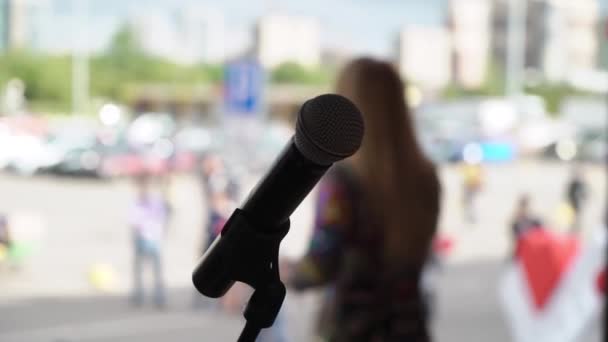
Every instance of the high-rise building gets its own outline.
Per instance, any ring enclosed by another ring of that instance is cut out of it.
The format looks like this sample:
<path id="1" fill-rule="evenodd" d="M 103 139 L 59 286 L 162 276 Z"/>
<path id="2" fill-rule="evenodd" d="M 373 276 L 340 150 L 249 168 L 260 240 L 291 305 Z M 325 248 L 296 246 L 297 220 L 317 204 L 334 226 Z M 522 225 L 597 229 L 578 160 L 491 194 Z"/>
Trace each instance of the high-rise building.
<path id="1" fill-rule="evenodd" d="M 54 10 L 52 1 L 48 0 L 37 0 L 35 1 L 28 1 L 28 6 L 27 10 L 28 14 L 28 25 L 27 44 L 31 49 L 48 52 L 65 52 L 65 50 L 61 51 L 57 51 L 46 46 L 45 43 L 46 38 L 55 36 L 52 30 L 57 28 L 57 23 L 63 21 L 70 17 L 71 14 L 64 14 L 62 19 Z M 55 46 L 59 44 L 53 42 Z M 74 25 L 70 22 L 68 23 Z"/>
<path id="2" fill-rule="evenodd" d="M 224 20 L 221 12 L 205 7 L 192 6 L 173 11 L 149 10 L 145 12 L 139 13 L 131 18 L 130 26 L 143 50 L 152 55 L 169 59 L 175 62 L 184 64 L 207 63 L 215 63 L 222 62 L 224 58 Z"/>
<path id="3" fill-rule="evenodd" d="M 525 20 L 521 21 L 525 27 L 522 27 L 523 35 L 521 50 L 524 55 L 524 65 L 526 68 L 541 69 L 543 62 L 543 58 L 548 26 L 546 19 L 538 20 L 545 17 L 546 7 L 544 0 L 530 2 L 527 0 L 515 0 L 520 2 L 520 6 L 524 8 L 523 13 L 527 13 Z M 509 26 L 510 4 L 513 0 L 495 0 L 492 15 L 492 58 L 504 67 L 508 62 L 509 38 Z"/>
<path id="4" fill-rule="evenodd" d="M 408 26 L 400 32 L 397 45 L 397 62 L 400 73 L 406 79 L 414 83 L 423 89 L 432 91 L 440 89 L 447 85 L 451 79 L 451 42 L 449 33 L 444 27 L 428 27 Z"/>
<path id="5" fill-rule="evenodd" d="M 449 4 L 449 27 L 451 32 L 453 51 L 453 60 L 452 58 L 454 77 L 455 81 L 464 88 L 478 88 L 484 83 L 489 66 L 490 52 L 491 26 L 491 6 L 492 4 L 490 0 L 451 0 Z"/>
<path id="6" fill-rule="evenodd" d="M 8 48 L 21 48 L 25 47 L 27 40 L 27 22 L 26 17 L 27 13 L 26 0 L 8 0 Z"/>
<path id="7" fill-rule="evenodd" d="M 256 28 L 255 41 L 255 54 L 261 64 L 266 68 L 273 68 L 285 62 L 293 62 L 306 67 L 315 67 L 320 63 L 321 51 L 319 24 L 313 19 L 303 17 L 279 15 L 268 15 L 260 19 Z"/>
<path id="8" fill-rule="evenodd" d="M 348 63 L 353 57 L 353 52 L 349 49 L 341 47 L 324 47 L 322 51 L 321 50 L 320 63 L 322 65 L 327 66 L 333 69 L 338 70 Z"/>
<path id="9" fill-rule="evenodd" d="M 0 0 L 0 52 L 4 51 L 8 46 L 8 21 L 9 23 L 8 14 L 8 0 Z"/>
<path id="10" fill-rule="evenodd" d="M 598 25 L 598 32 L 599 50 L 598 56 L 599 66 L 601 69 L 608 70 L 608 15 L 603 17 L 600 21 Z"/>
<path id="11" fill-rule="evenodd" d="M 27 39 L 26 16 L 26 4 L 24 0 L 0 0 L 0 51 L 4 50 L 25 47 Z"/>
<path id="12" fill-rule="evenodd" d="M 176 38 L 180 45 L 181 56 L 179 56 L 179 60 L 184 63 L 191 64 L 199 62 L 212 63 L 224 62 L 225 54 L 224 39 L 225 35 L 224 28 L 224 17 L 219 11 L 206 7 L 190 6 L 180 9 L 176 14 L 175 19 L 175 23 L 177 30 L 177 34 Z"/>
<path id="13" fill-rule="evenodd" d="M 525 56 L 524 63 L 527 70 L 539 72 L 544 78 L 553 81 L 560 81 L 565 79 L 569 73 L 581 70 L 588 70 L 595 67 L 598 49 L 596 31 L 599 9 L 597 0 L 578 0 L 574 1 L 558 0 L 522 0 L 522 4 L 525 8 L 526 17 L 524 23 L 525 40 L 521 42 Z M 507 62 L 509 4 L 509 0 L 495 0 L 493 15 L 493 36 L 492 42 L 493 58 L 504 66 Z"/>
<path id="14" fill-rule="evenodd" d="M 140 47 L 148 54 L 159 57 L 169 57 L 173 56 L 178 48 L 178 45 L 175 39 L 175 30 L 171 25 L 169 16 L 165 12 L 153 9 L 145 11 L 139 12 L 130 19 L 130 27 Z"/>
<path id="15" fill-rule="evenodd" d="M 564 1 L 560 2 L 562 10 L 566 19 L 565 23 L 566 27 L 565 31 L 568 57 L 568 71 L 587 70 L 595 69 L 597 62 L 598 42 L 596 34 L 596 29 L 599 18 L 599 3 L 595 0 L 578 0 L 576 1 Z"/>

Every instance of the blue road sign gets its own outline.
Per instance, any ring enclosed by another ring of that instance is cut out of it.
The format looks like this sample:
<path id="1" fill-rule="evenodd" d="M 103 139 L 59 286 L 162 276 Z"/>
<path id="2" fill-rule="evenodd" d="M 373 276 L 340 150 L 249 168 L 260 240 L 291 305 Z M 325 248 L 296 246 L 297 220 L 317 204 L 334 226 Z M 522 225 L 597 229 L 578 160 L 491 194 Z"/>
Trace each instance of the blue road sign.
<path id="1" fill-rule="evenodd" d="M 251 61 L 240 61 L 227 64 L 225 69 L 224 86 L 224 102 L 227 114 L 257 114 L 260 110 L 262 99 L 262 93 L 264 85 L 263 72 L 262 68 L 257 62 Z"/>

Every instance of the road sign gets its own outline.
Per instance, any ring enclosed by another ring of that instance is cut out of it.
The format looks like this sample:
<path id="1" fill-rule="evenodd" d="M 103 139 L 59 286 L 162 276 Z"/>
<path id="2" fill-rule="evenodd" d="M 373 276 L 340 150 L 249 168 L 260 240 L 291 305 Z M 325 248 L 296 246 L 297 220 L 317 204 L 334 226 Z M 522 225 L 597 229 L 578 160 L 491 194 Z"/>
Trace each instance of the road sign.
<path id="1" fill-rule="evenodd" d="M 263 70 L 257 62 L 251 61 L 240 61 L 227 64 L 224 77 L 224 101 L 226 114 L 232 115 L 255 114 L 260 112 L 263 88 L 264 84 Z"/>

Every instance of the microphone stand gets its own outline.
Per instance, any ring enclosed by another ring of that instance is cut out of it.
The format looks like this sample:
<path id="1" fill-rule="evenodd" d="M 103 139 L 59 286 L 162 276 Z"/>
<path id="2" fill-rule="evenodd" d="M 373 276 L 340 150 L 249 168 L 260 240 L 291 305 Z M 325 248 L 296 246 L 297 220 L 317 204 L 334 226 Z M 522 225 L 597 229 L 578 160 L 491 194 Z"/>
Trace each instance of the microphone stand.
<path id="1" fill-rule="evenodd" d="M 244 311 L 246 323 L 237 342 L 255 342 L 261 330 L 272 326 L 279 312 L 285 297 L 286 289 L 279 276 L 278 256 L 280 243 L 289 230 L 290 224 L 289 220 L 274 229 L 259 230 L 244 214 L 242 210 L 236 209 L 226 223 L 220 235 L 205 254 L 193 272 L 193 282 L 198 291 L 207 297 L 218 298 L 224 295 L 237 280 L 252 287 L 254 291 Z"/>

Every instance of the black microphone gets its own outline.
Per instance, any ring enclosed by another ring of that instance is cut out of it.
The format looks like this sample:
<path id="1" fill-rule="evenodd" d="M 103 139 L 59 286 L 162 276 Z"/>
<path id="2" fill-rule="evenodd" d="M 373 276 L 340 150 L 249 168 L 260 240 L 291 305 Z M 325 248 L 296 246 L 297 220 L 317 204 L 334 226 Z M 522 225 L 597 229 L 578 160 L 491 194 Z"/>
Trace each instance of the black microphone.
<path id="1" fill-rule="evenodd" d="M 258 183 L 242 206 L 243 214 L 261 229 L 270 230 L 279 226 L 284 223 L 334 162 L 350 156 L 358 150 L 363 136 L 363 122 L 360 112 L 353 103 L 344 97 L 338 95 L 328 94 L 319 96 L 308 101 L 303 104 L 298 114 L 295 134 L 283 150 L 263 179 Z"/>
<path id="2" fill-rule="evenodd" d="M 362 115 L 351 101 L 339 95 L 325 94 L 304 102 L 298 114 L 295 133 L 267 173 L 251 192 L 240 209 L 236 209 L 224 226 L 220 235 L 202 257 L 192 275 L 193 284 L 201 294 L 215 298 L 223 296 L 236 281 L 244 282 L 256 289 L 244 313 L 248 322 L 258 328 L 271 326 L 285 296 L 285 288 L 280 281 L 278 271 L 278 251 L 281 240 L 289 231 L 289 217 L 334 162 L 341 160 L 354 154 L 360 146 L 364 130 Z"/>

